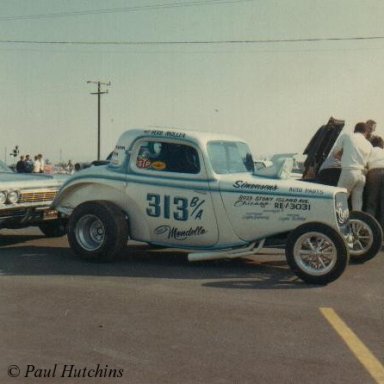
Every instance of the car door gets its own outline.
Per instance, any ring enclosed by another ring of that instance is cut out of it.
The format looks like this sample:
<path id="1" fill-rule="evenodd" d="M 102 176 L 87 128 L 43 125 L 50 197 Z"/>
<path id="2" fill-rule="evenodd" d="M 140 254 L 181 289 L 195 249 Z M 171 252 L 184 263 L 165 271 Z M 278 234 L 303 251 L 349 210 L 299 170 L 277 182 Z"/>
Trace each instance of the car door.
<path id="1" fill-rule="evenodd" d="M 189 143 L 182 144 L 175 140 L 144 138 L 137 141 L 132 149 L 127 182 L 127 194 L 132 197 L 137 204 L 140 216 L 145 218 L 146 227 L 136 231 L 136 238 L 153 243 L 172 246 L 205 248 L 216 244 L 218 237 L 218 229 L 211 195 L 208 185 L 207 175 L 201 153 L 197 147 Z"/>

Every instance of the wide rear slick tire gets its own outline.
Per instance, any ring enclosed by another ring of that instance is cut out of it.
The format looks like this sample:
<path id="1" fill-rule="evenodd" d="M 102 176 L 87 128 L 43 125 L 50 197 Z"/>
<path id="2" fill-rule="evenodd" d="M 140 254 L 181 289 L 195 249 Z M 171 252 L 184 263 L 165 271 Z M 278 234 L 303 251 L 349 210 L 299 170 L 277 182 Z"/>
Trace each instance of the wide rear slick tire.
<path id="1" fill-rule="evenodd" d="M 322 223 L 313 222 L 304 224 L 298 227 L 291 232 L 288 237 L 285 250 L 287 262 L 294 273 L 305 282 L 310 284 L 325 285 L 335 280 L 342 274 L 349 262 L 349 255 L 347 246 L 345 241 L 338 231 L 327 225 Z"/>
<path id="2" fill-rule="evenodd" d="M 371 215 L 367 213 L 359 211 L 352 211 L 350 214 L 349 221 L 352 237 L 352 242 L 349 251 L 351 260 L 355 263 L 363 263 L 375 257 L 381 251 L 383 240 L 383 231 L 378 221 Z"/>
<path id="3" fill-rule="evenodd" d="M 80 257 L 87 260 L 98 261 L 111 261 L 124 249 L 128 240 L 128 228 L 127 221 L 122 211 L 116 206 L 108 202 L 102 201 L 97 201 L 93 202 L 88 202 L 81 204 L 74 210 L 69 219 L 68 228 L 68 241 L 73 252 Z"/>

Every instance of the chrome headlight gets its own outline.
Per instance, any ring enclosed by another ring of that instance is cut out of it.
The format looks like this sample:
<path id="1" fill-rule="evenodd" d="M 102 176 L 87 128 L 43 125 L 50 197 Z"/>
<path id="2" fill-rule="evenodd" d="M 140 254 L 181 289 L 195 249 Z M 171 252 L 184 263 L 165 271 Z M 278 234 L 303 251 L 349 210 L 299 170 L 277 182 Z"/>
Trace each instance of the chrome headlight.
<path id="1" fill-rule="evenodd" d="M 7 199 L 9 203 L 13 204 L 17 203 L 19 199 L 19 195 L 18 191 L 10 191 L 8 194 Z"/>
<path id="2" fill-rule="evenodd" d="M 7 199 L 7 195 L 5 191 L 0 191 L 0 204 L 5 204 L 5 203 Z"/>

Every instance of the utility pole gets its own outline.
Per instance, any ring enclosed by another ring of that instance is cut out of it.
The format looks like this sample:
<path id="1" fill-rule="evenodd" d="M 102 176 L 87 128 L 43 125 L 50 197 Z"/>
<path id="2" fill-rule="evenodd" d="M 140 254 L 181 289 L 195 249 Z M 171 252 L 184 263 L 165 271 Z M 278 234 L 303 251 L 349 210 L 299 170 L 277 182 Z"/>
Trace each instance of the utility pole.
<path id="1" fill-rule="evenodd" d="M 108 93 L 108 90 L 102 91 L 101 90 L 101 86 L 111 86 L 111 82 L 109 81 L 108 83 L 99 81 L 87 81 L 87 84 L 95 84 L 99 87 L 98 88 L 97 92 L 94 92 L 90 94 L 98 95 L 98 143 L 97 156 L 97 160 L 100 160 L 100 141 L 101 125 L 101 121 L 100 117 L 101 115 L 101 95 L 104 94 Z"/>

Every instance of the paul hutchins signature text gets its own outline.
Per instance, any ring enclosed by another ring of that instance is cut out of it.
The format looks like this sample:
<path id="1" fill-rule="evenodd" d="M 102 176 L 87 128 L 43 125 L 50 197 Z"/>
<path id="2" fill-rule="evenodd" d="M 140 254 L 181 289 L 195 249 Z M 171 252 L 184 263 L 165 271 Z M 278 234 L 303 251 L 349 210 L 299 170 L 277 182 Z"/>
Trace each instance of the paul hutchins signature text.
<path id="1" fill-rule="evenodd" d="M 125 370 L 121 368 L 113 368 L 106 364 L 98 364 L 90 367 L 86 366 L 79 366 L 75 364 L 60 364 L 56 363 L 49 367 L 44 367 L 28 364 L 24 368 L 17 365 L 10 365 L 8 368 L 8 376 L 11 377 L 40 378 L 122 378 Z"/>

